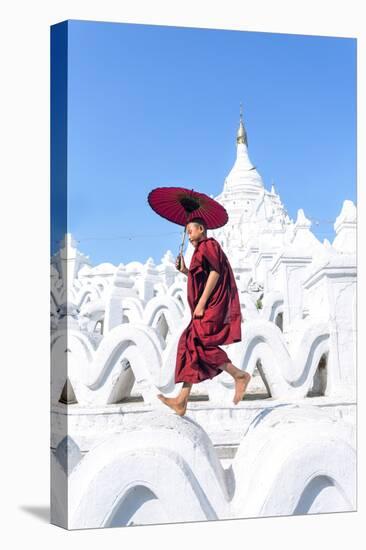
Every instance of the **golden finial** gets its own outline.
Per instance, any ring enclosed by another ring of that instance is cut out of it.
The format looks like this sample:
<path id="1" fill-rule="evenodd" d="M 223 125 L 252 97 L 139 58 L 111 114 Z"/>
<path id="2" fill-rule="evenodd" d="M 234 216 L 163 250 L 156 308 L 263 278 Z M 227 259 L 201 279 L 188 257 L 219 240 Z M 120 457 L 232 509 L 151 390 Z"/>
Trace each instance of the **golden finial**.
<path id="1" fill-rule="evenodd" d="M 239 127 L 236 140 L 238 144 L 241 143 L 246 144 L 248 147 L 247 136 L 243 122 L 242 104 L 240 101 L 240 120 Z"/>

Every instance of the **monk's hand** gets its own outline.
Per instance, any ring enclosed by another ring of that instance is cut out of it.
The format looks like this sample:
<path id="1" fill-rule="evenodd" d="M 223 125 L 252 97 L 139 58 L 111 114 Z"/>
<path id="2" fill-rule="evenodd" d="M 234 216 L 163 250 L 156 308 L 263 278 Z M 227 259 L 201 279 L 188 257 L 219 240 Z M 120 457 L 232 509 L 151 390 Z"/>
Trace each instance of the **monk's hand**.
<path id="1" fill-rule="evenodd" d="M 193 313 L 193 318 L 199 318 L 203 317 L 205 311 L 205 307 L 202 304 L 198 303 Z"/>
<path id="2" fill-rule="evenodd" d="M 177 270 L 178 270 L 183 273 L 186 274 L 188 273 L 188 270 L 185 264 L 184 258 L 182 252 L 181 254 L 177 256 L 175 265 Z"/>

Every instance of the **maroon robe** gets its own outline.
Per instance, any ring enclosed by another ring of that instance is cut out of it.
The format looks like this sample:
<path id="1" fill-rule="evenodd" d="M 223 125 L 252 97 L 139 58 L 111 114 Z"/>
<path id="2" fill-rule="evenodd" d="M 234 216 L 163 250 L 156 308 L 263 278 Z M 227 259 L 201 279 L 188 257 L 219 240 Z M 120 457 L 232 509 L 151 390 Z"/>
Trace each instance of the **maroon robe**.
<path id="1" fill-rule="evenodd" d="M 193 254 L 188 272 L 187 293 L 187 298 L 192 315 L 206 284 L 211 268 L 219 273 L 219 278 L 206 303 L 203 317 L 192 319 L 182 334 L 178 343 L 175 372 L 175 383 L 182 382 L 198 383 L 206 379 L 211 379 L 223 371 L 218 367 L 231 361 L 225 351 L 218 346 L 241 341 L 241 323 L 242 319 L 238 292 L 234 275 L 227 257 L 217 240 L 211 237 L 207 237 L 197 243 Z"/>

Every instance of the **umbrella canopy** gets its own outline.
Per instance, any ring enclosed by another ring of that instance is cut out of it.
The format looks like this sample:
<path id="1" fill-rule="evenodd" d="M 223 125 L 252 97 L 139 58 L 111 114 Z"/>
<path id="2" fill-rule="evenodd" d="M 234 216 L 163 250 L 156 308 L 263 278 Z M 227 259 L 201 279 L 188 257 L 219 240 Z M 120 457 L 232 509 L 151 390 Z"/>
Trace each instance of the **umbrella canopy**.
<path id="1" fill-rule="evenodd" d="M 184 226 L 192 219 L 199 217 L 203 219 L 206 224 L 208 229 L 216 229 L 226 224 L 228 220 L 228 214 L 224 207 L 206 194 L 185 188 L 177 187 L 159 187 L 152 190 L 148 196 L 148 201 L 152 209 L 161 216 L 177 224 Z"/>

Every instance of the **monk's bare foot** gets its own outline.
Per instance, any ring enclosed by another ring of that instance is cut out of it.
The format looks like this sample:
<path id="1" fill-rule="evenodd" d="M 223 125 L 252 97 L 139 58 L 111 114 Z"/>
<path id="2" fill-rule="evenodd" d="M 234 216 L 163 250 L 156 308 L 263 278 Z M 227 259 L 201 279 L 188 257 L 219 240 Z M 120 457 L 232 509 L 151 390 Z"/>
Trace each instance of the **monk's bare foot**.
<path id="1" fill-rule="evenodd" d="M 187 401 L 185 402 L 179 401 L 178 398 L 168 398 L 162 395 L 163 394 L 158 394 L 157 397 L 164 403 L 175 411 L 179 416 L 183 416 L 185 414 L 187 406 Z"/>
<path id="2" fill-rule="evenodd" d="M 242 372 L 242 373 L 237 375 L 235 378 L 235 393 L 233 401 L 235 405 L 240 401 L 243 399 L 246 389 L 251 378 L 250 374 L 246 372 Z"/>

